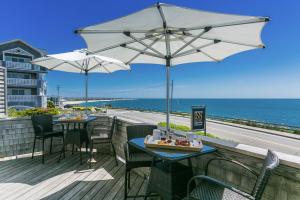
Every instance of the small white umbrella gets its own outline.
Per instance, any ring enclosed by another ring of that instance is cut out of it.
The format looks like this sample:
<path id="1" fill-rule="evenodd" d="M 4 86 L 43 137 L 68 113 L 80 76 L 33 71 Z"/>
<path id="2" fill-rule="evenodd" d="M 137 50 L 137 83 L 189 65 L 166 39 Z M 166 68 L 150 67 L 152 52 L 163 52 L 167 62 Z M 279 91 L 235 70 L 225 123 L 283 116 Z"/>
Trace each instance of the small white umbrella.
<path id="1" fill-rule="evenodd" d="M 269 20 L 269 18 L 237 15 L 210 12 L 180 7 L 168 4 L 158 3 L 155 5 L 124 17 L 100 24 L 98 24 L 74 31 L 83 37 L 88 47 L 89 54 L 99 54 L 115 58 L 120 60 L 127 64 L 134 63 L 153 63 L 166 65 L 166 83 L 167 81 L 166 96 L 167 100 L 166 107 L 166 114 L 167 130 L 169 130 L 169 91 L 170 67 L 179 64 L 197 62 L 218 62 L 231 55 L 256 48 L 264 48 L 260 35 L 264 26 Z"/>
<path id="2" fill-rule="evenodd" d="M 130 70 L 130 66 L 118 60 L 108 57 L 97 55 L 87 55 L 85 48 L 80 50 L 76 50 L 71 52 L 62 53 L 58 54 L 53 54 L 33 60 L 32 63 L 42 66 L 50 70 L 56 70 L 68 72 L 81 73 L 85 73 L 85 101 L 87 104 L 88 94 L 88 73 L 112 73 L 119 70 Z"/>

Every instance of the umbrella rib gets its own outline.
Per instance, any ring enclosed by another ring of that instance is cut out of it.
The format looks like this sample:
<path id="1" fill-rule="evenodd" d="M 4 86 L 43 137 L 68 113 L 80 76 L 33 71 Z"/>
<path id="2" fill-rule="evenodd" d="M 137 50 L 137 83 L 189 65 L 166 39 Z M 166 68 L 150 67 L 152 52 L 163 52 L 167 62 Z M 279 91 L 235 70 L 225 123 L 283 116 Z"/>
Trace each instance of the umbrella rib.
<path id="1" fill-rule="evenodd" d="M 178 30 L 174 30 L 174 32 L 189 31 L 193 30 L 197 30 L 202 29 L 208 26 L 212 27 L 213 28 L 219 28 L 229 26 L 234 26 L 250 24 L 255 23 L 268 22 L 270 19 L 266 17 L 262 17 L 260 18 L 259 18 L 247 20 L 240 21 L 228 23 L 219 24 L 211 25 L 207 25 L 195 27 L 187 28 L 183 28 Z"/>
<path id="2" fill-rule="evenodd" d="M 102 63 L 105 61 L 99 62 L 94 56 L 93 58 L 97 63 L 97 64 L 90 68 L 88 71 L 92 71 L 94 69 L 98 66 L 102 66 Z"/>
<path id="3" fill-rule="evenodd" d="M 113 73 L 107 69 L 102 63 L 104 63 L 104 61 L 100 62 L 97 57 L 94 57 L 94 58 L 100 65 L 101 66 L 109 73 Z M 114 64 L 126 70 L 128 69 L 123 66 L 117 63 L 111 62 L 107 62 L 107 64 Z"/>
<path id="4" fill-rule="evenodd" d="M 64 62 L 74 67 L 75 68 L 79 69 L 80 71 L 84 70 L 80 67 L 79 67 L 68 61 L 66 61 Z"/>
<path id="5" fill-rule="evenodd" d="M 170 31 L 168 30 L 167 23 L 163 10 L 159 2 L 156 6 L 158 10 L 163 23 L 163 26 L 165 38 L 166 48 L 166 52 L 167 56 L 165 57 L 168 61 L 167 62 L 168 65 L 170 65 L 171 54 L 170 43 Z"/>
<path id="6" fill-rule="evenodd" d="M 203 55 L 204 55 L 217 62 L 221 61 L 213 57 L 205 52 L 204 53 L 202 49 L 201 52 Z M 183 38 L 179 37 L 175 36 L 177 35 L 173 35 L 174 37 L 180 40 L 185 43 L 187 43 L 187 40 L 186 42 Z M 188 45 L 190 46 L 194 49 L 196 49 L 198 48 L 191 44 Z"/>
<path id="7" fill-rule="evenodd" d="M 107 62 L 107 64 L 113 64 L 118 66 L 124 69 L 124 70 L 128 70 L 128 68 L 127 68 L 122 65 L 118 63 L 111 62 Z"/>
<path id="8" fill-rule="evenodd" d="M 116 65 L 126 70 L 129 70 L 127 68 L 120 64 L 115 62 L 106 62 L 106 63 L 104 62 L 106 61 L 102 61 L 101 64 L 101 66 L 104 66 L 106 64 L 112 64 Z M 99 59 L 98 57 L 94 57 L 94 59 L 98 62 L 99 62 L 98 58 Z M 104 64 L 102 63 L 105 63 L 105 64 Z"/>
<path id="9" fill-rule="evenodd" d="M 103 65 L 102 64 L 96 57 L 93 58 L 97 61 L 95 62 L 99 62 L 98 63 L 106 72 L 111 74 L 113 72 L 110 71 Z"/>
<path id="10" fill-rule="evenodd" d="M 210 43 L 197 47 L 193 49 L 189 50 L 186 51 L 176 55 L 174 58 L 180 57 L 188 55 L 199 52 L 201 52 L 201 49 L 215 44 L 220 42 L 221 41 L 216 41 L 218 40 L 214 41 Z"/>
<path id="11" fill-rule="evenodd" d="M 130 63 L 134 60 L 141 55 L 142 55 L 142 52 L 147 52 L 145 51 L 149 48 L 147 47 L 143 49 L 143 51 L 137 54 L 124 64 L 129 64 Z M 150 48 L 152 46 L 160 40 L 161 40 L 163 36 L 160 36 L 160 38 L 156 38 L 150 45 L 149 43 Z"/>
<path id="12" fill-rule="evenodd" d="M 81 64 L 77 61 L 74 61 L 77 65 L 81 67 L 81 70 L 83 70 L 83 68 Z"/>
<path id="13" fill-rule="evenodd" d="M 146 51 L 141 50 L 136 48 L 125 45 L 122 45 L 121 47 L 133 50 L 134 51 L 136 51 L 142 54 L 144 54 L 150 56 L 159 58 L 164 59 L 164 56 L 160 56 L 156 54 Z"/>
<path id="14" fill-rule="evenodd" d="M 79 34 L 96 34 L 101 33 L 105 34 L 118 33 L 122 33 L 125 31 L 123 30 L 87 30 L 79 29 L 74 31 L 76 32 L 74 33 Z M 128 30 L 129 32 L 134 33 L 148 33 L 148 30 Z"/>
<path id="15" fill-rule="evenodd" d="M 35 61 L 31 61 L 31 63 L 35 64 L 41 62 L 46 61 L 54 58 L 52 57 L 46 57 L 46 58 L 39 60 Z"/>
<path id="16" fill-rule="evenodd" d="M 201 49 L 201 53 L 211 59 L 215 61 L 215 62 L 219 62 L 221 61 L 213 57 L 207 53 L 202 50 Z"/>
<path id="17" fill-rule="evenodd" d="M 113 73 L 107 69 L 103 64 L 102 66 L 109 74 Z"/>
<path id="18" fill-rule="evenodd" d="M 216 38 L 212 38 L 201 36 L 199 37 L 202 39 L 211 40 L 215 41 L 213 40 L 216 40 L 226 43 L 234 44 L 244 46 L 246 46 L 258 48 L 265 48 L 265 46 L 261 44 L 259 45 L 250 44 L 239 42 L 232 41 Z M 185 35 L 177 33 L 174 33 L 174 34 L 187 37 L 198 37 L 196 36 L 191 34 Z"/>
<path id="19" fill-rule="evenodd" d="M 141 40 L 140 40 L 132 35 L 130 32 L 124 32 L 124 36 L 125 34 L 128 38 L 129 37 L 139 43 L 151 50 L 155 53 L 161 56 L 164 56 L 162 53 L 151 47 L 147 44 Z"/>
<path id="20" fill-rule="evenodd" d="M 48 69 L 51 70 L 52 70 L 56 68 L 65 63 L 66 63 L 64 60 L 63 62 L 58 64 L 51 68 Z"/>
<path id="21" fill-rule="evenodd" d="M 94 54 L 105 51 L 116 48 L 120 47 L 122 45 L 126 45 L 131 44 L 136 42 L 135 40 L 132 40 L 125 42 L 114 45 L 107 47 L 105 47 L 105 48 L 93 51 L 89 51 L 88 54 Z M 144 40 L 152 38 L 158 36 L 156 35 L 157 36 L 153 35 L 147 35 L 144 37 L 138 39 L 140 40 Z M 121 33 L 124 34 L 124 31 Z"/>
<path id="22" fill-rule="evenodd" d="M 210 27 L 206 27 L 201 33 L 194 37 L 188 42 L 187 42 L 181 47 L 172 54 L 172 58 L 173 57 L 175 56 L 188 46 L 194 42 L 198 39 L 204 34 L 208 32 L 211 28 Z"/>
<path id="23" fill-rule="evenodd" d="M 162 20 L 164 29 L 166 29 L 167 25 L 166 19 L 164 13 L 160 4 L 161 3 L 157 3 L 157 5 L 156 6 L 159 12 L 160 16 Z"/>
<path id="24" fill-rule="evenodd" d="M 233 44 L 239 45 L 252 47 L 259 48 L 265 48 L 265 46 L 261 44 L 259 45 L 248 44 L 246 43 L 238 42 L 226 40 L 215 38 L 215 39 L 207 37 L 201 37 L 201 39 L 212 40 L 220 40 L 221 42 Z"/>

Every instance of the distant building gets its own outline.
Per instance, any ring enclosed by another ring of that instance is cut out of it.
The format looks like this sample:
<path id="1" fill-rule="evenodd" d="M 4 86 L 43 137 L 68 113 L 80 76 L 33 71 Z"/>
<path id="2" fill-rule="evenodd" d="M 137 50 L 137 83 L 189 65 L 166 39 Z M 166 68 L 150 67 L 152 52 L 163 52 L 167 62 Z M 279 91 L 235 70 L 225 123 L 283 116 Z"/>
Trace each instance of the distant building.
<path id="1" fill-rule="evenodd" d="M 47 107 L 46 86 L 45 76 L 48 71 L 44 68 L 30 63 L 33 59 L 41 57 L 46 54 L 42 51 L 33 47 L 25 42 L 21 40 L 12 40 L 0 44 L 0 66 L 4 67 L 7 71 L 6 80 L 6 91 L 7 101 L 6 103 L 8 107 L 13 106 Z M 1 94 L 1 84 L 4 85 L 0 80 L 0 96 Z M 0 102 L 0 111 L 1 109 L 1 100 Z"/>
<path id="2" fill-rule="evenodd" d="M 7 71 L 5 67 L 0 66 L 0 118 L 5 117 L 7 113 L 7 99 L 6 94 L 7 96 L 6 85 L 6 79 Z"/>

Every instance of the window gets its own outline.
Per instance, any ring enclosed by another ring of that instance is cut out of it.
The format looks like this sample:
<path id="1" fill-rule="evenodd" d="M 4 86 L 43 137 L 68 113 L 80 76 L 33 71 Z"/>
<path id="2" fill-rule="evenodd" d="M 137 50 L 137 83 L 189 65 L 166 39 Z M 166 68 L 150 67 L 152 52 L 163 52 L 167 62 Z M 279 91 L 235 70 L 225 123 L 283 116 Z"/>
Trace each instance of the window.
<path id="1" fill-rule="evenodd" d="M 31 79 L 33 76 L 33 74 L 25 73 L 8 72 L 7 76 L 9 77 L 7 78 L 12 78 L 27 79 Z"/>
<path id="2" fill-rule="evenodd" d="M 18 90 L 16 89 L 12 89 L 12 95 L 18 95 Z"/>
<path id="3" fill-rule="evenodd" d="M 5 55 L 5 61 L 21 62 L 24 63 L 30 63 L 31 60 L 32 59 L 27 56 L 24 56 L 20 55 L 8 54 L 10 55 Z"/>
<path id="4" fill-rule="evenodd" d="M 12 57 L 10 56 L 5 56 L 5 60 L 8 61 L 12 61 Z"/>
<path id="5" fill-rule="evenodd" d="M 24 95 L 25 93 L 25 91 L 23 90 L 19 90 L 19 95 Z"/>
<path id="6" fill-rule="evenodd" d="M 29 89 L 22 89 L 12 88 L 10 89 L 9 87 L 8 91 L 8 95 L 31 95 L 31 90 Z"/>

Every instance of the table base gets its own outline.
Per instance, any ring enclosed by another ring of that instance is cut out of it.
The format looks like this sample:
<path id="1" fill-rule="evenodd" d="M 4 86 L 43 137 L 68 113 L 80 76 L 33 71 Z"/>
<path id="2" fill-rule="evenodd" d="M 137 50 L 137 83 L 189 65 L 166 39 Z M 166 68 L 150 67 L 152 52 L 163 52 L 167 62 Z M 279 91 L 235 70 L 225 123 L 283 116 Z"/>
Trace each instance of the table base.
<path id="1" fill-rule="evenodd" d="M 188 181 L 193 177 L 193 173 L 192 168 L 179 163 L 172 163 L 161 161 L 163 162 L 156 163 L 151 169 L 150 182 L 149 187 L 147 193 L 149 194 L 153 192 L 158 194 L 165 200 L 172 200 L 181 199 L 186 196 L 187 186 Z"/>

